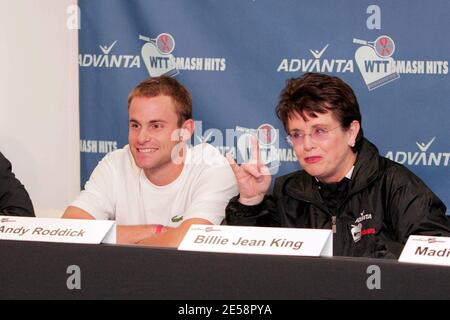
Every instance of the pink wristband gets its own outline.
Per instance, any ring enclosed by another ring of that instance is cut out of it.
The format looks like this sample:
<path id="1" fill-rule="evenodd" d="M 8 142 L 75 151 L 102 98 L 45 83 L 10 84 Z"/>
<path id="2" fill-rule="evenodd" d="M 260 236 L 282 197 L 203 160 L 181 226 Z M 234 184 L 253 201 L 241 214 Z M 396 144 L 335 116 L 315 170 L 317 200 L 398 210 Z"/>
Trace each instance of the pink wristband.
<path id="1" fill-rule="evenodd" d="M 154 234 L 158 234 L 161 233 L 161 232 L 163 228 L 164 227 L 160 224 L 158 224 L 155 229 Z"/>

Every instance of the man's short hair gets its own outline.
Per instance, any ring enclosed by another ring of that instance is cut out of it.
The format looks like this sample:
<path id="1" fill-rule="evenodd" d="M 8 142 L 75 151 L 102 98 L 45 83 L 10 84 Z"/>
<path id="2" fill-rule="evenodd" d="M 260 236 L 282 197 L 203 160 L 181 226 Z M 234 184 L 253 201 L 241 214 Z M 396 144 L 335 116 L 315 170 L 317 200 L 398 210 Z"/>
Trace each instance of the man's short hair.
<path id="1" fill-rule="evenodd" d="M 297 114 L 306 120 L 306 116 L 315 118 L 318 114 L 331 113 L 344 129 L 348 129 L 353 121 L 356 120 L 361 124 L 362 119 L 357 99 L 351 87 L 342 80 L 337 77 L 316 73 L 305 73 L 303 76 L 287 80 L 285 88 L 281 92 L 278 104 L 276 108 L 276 113 L 278 117 L 282 122 L 286 131 L 288 131 L 288 120 Z M 359 151 L 363 138 L 363 131 L 361 127 L 355 142 L 355 146 L 351 148 L 355 152 Z"/>
<path id="2" fill-rule="evenodd" d="M 178 117 L 178 126 L 180 127 L 187 120 L 192 118 L 192 97 L 189 91 L 180 83 L 176 79 L 166 76 L 161 76 L 159 77 L 149 78 L 138 85 L 131 91 L 128 97 L 128 107 L 129 109 L 132 101 L 135 97 L 156 97 L 162 95 L 168 96 L 172 98 L 175 106 L 175 110 Z"/>

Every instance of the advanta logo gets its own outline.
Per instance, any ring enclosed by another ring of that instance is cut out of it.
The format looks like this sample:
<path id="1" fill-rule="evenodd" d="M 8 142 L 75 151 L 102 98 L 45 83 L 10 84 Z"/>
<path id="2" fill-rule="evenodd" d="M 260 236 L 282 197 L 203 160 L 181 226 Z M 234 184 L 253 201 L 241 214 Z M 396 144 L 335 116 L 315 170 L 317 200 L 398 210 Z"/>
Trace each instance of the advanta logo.
<path id="1" fill-rule="evenodd" d="M 311 50 L 311 49 L 309 50 L 314 57 L 316 59 L 320 59 L 323 54 L 326 50 L 328 48 L 329 44 L 327 44 L 323 49 L 319 51 L 320 50 Z"/>
<path id="2" fill-rule="evenodd" d="M 420 142 L 415 142 L 420 151 L 411 152 L 403 151 L 388 151 L 385 157 L 401 164 L 413 166 L 449 166 L 450 160 L 450 152 L 427 152 L 430 148 L 434 141 L 435 141 L 436 137 L 434 137 L 426 143 Z"/>
<path id="3" fill-rule="evenodd" d="M 420 143 L 416 142 L 416 144 L 422 152 L 426 152 L 434 141 L 435 141 L 436 137 L 433 137 L 427 144 L 423 143 Z"/>
<path id="4" fill-rule="evenodd" d="M 113 42 L 109 47 L 107 46 L 101 46 L 101 45 L 99 46 L 102 51 L 105 55 L 109 54 L 109 53 L 117 42 L 117 40 Z"/>
<path id="5" fill-rule="evenodd" d="M 328 48 L 330 44 L 326 44 L 321 50 L 315 50 L 311 49 L 309 50 L 312 55 L 314 59 L 297 58 L 291 59 L 287 58 L 283 58 L 277 69 L 277 72 L 306 72 L 337 73 L 354 72 L 353 60 L 341 59 L 321 59 L 325 52 Z"/>
<path id="6" fill-rule="evenodd" d="M 117 40 L 116 40 L 109 45 L 99 45 L 102 54 L 87 54 L 79 53 L 79 66 L 82 67 L 107 68 L 141 68 L 141 63 L 139 55 L 114 55 L 116 54 L 109 55 L 117 43 Z"/>

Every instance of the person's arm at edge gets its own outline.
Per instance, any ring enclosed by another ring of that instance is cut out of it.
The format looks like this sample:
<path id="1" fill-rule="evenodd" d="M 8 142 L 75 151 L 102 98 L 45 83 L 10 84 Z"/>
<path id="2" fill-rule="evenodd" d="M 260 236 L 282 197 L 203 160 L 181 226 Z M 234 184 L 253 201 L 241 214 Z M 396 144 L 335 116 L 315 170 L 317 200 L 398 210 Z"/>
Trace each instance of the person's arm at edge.
<path id="1" fill-rule="evenodd" d="M 80 208 L 73 206 L 68 206 L 65 211 L 62 217 L 64 219 L 80 219 L 95 220 L 95 217 L 94 217 L 90 214 L 84 210 Z"/>
<path id="2" fill-rule="evenodd" d="M 0 214 L 11 216 L 36 217 L 35 216 L 33 205 L 29 195 L 24 186 L 15 176 L 15 175 L 12 171 L 12 166 L 9 160 L 0 152 Z"/>
<path id="3" fill-rule="evenodd" d="M 212 225 L 212 223 L 205 219 L 197 218 L 193 218 L 185 221 L 177 228 L 166 228 L 165 226 L 160 234 L 156 234 L 141 241 L 138 244 L 154 246 L 165 247 L 171 247 L 176 248 L 180 243 L 189 229 L 191 225 L 195 224 Z"/>

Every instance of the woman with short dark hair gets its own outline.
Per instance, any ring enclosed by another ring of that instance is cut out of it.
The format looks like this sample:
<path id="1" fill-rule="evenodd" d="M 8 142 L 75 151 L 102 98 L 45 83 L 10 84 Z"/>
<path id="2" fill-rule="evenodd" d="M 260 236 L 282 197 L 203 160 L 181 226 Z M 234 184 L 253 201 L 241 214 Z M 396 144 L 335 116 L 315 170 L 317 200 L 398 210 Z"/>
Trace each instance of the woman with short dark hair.
<path id="1" fill-rule="evenodd" d="M 226 210 L 226 222 L 230 225 L 266 226 L 300 228 L 333 229 L 333 255 L 376 257 L 381 258 L 398 258 L 409 235 L 450 236 L 450 224 L 444 204 L 420 179 L 405 167 L 379 155 L 377 148 L 363 136 L 359 106 L 352 89 L 339 78 L 317 73 L 308 73 L 298 78 L 289 80 L 282 92 L 276 111 L 286 130 L 288 139 L 303 169 L 276 179 L 272 195 L 266 195 L 271 183 L 271 178 L 267 168 L 260 163 L 256 137 L 253 142 L 252 162 L 238 166 L 231 157 L 229 160 L 239 184 L 240 194 L 231 200 Z"/>

